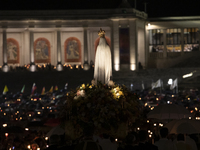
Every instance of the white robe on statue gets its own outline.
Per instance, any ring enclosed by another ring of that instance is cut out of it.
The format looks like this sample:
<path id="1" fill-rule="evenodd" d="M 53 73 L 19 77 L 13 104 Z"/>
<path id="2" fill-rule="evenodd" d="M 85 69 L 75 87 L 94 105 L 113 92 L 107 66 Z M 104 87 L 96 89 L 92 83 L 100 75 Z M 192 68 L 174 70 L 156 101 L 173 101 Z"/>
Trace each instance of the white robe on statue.
<path id="1" fill-rule="evenodd" d="M 104 84 L 108 84 L 109 80 L 110 82 L 110 78 L 112 75 L 112 68 L 111 53 L 109 45 L 107 43 L 105 38 L 103 37 L 101 37 L 99 41 L 99 45 L 97 47 L 95 59 L 94 77 L 94 78 L 96 82 L 99 81 Z"/>

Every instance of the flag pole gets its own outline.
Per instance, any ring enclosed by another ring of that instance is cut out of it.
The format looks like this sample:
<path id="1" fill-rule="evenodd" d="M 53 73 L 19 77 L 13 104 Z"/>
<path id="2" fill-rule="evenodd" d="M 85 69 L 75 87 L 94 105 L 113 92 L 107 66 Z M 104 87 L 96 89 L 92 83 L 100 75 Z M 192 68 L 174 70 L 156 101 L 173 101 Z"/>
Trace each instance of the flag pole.
<path id="1" fill-rule="evenodd" d="M 160 88 L 160 96 L 161 94 L 162 82 L 161 78 L 160 80 L 160 85 L 161 83 Z"/>
<path id="2" fill-rule="evenodd" d="M 178 77 L 177 80 L 177 87 L 176 88 L 177 92 L 175 93 L 178 93 Z"/>

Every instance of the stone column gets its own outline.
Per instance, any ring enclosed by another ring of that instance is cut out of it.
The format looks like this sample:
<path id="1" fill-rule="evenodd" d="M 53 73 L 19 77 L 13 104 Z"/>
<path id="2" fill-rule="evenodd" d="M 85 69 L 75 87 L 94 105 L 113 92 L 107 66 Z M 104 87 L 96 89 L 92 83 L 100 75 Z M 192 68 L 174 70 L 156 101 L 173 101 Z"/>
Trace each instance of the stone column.
<path id="1" fill-rule="evenodd" d="M 137 47 L 138 47 L 137 43 L 137 39 L 136 36 L 137 38 L 136 24 L 136 20 L 129 20 L 130 40 L 130 70 L 134 71 L 135 70 L 137 69 L 137 63 L 136 65 L 137 61 L 137 57 L 136 59 L 137 55 Z"/>
<path id="2" fill-rule="evenodd" d="M 33 31 L 30 31 L 30 70 L 31 72 L 35 72 L 36 70 L 36 68 L 34 58 L 34 44 Z"/>
<path id="3" fill-rule="evenodd" d="M 63 69 L 63 67 L 61 61 L 61 36 L 60 31 L 57 31 L 57 71 L 62 71 Z"/>
<path id="4" fill-rule="evenodd" d="M 181 55 L 184 55 L 184 28 L 181 28 Z"/>
<path id="5" fill-rule="evenodd" d="M 89 70 L 90 68 L 89 64 L 88 63 L 88 44 L 87 40 L 88 42 L 87 37 L 88 37 L 87 34 L 87 27 L 84 27 L 84 62 L 83 69 L 85 70 Z"/>
<path id="6" fill-rule="evenodd" d="M 198 38 L 199 40 L 197 44 L 199 44 L 199 52 L 200 50 L 200 33 L 198 32 L 197 31 Z M 200 31 L 200 28 L 198 28 L 198 31 Z"/>
<path id="7" fill-rule="evenodd" d="M 2 68 L 3 72 L 8 72 L 9 71 L 9 67 L 7 63 L 7 36 L 6 29 L 3 29 L 3 67 Z"/>
<path id="8" fill-rule="evenodd" d="M 167 31 L 166 29 L 163 29 L 163 43 L 164 41 L 163 46 L 164 44 L 163 57 L 166 58 L 167 56 L 167 37 L 166 39 L 167 33 L 166 35 Z"/>
<path id="9" fill-rule="evenodd" d="M 113 56 L 114 54 L 113 59 L 114 69 L 115 71 L 119 71 L 120 69 L 120 58 L 119 43 L 119 20 L 117 19 L 113 19 L 113 33 L 112 31 L 113 35 Z"/>

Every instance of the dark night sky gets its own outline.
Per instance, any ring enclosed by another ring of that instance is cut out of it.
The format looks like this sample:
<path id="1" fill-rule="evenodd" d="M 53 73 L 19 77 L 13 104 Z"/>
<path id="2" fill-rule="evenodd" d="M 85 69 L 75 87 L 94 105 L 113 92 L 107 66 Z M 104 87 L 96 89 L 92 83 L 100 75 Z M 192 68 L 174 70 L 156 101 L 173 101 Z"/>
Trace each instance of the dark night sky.
<path id="1" fill-rule="evenodd" d="M 3 10 L 56 10 L 75 9 L 94 9 L 113 8 L 117 8 L 121 2 L 123 0 L 2 0 L 0 5 L 0 9 Z M 137 9 L 141 11 L 144 11 L 144 2 L 147 2 L 147 12 L 149 16 L 149 18 L 154 17 L 178 16 L 200 16 L 200 0 L 137 0 Z M 134 1 L 136 0 L 128 0 L 132 7 L 134 7 Z"/>

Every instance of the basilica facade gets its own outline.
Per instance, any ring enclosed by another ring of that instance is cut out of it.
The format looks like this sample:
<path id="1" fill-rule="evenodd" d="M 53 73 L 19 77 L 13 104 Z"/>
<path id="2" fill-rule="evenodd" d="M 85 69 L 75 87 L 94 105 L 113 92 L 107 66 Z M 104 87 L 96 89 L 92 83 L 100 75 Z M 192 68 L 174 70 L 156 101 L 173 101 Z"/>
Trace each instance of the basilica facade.
<path id="1" fill-rule="evenodd" d="M 51 10 L 47 11 L 1 11 L 0 16 L 0 65 L 5 73 L 8 71 L 10 66 L 29 66 L 30 71 L 36 71 L 36 65 L 50 64 L 54 65 L 58 71 L 61 71 L 63 65 L 82 65 L 86 71 L 90 65 L 94 63 L 96 49 L 99 42 L 98 32 L 100 28 L 106 31 L 106 40 L 111 49 L 113 70 L 117 71 L 124 70 L 131 70 L 133 71 L 139 69 L 139 64 L 145 68 L 165 68 L 170 67 L 197 53 L 192 52 L 199 52 L 199 31 L 200 17 L 176 17 L 154 18 L 148 18 L 148 16 L 145 12 L 124 6 L 114 9 L 79 10 L 59 10 L 55 11 Z"/>
<path id="2" fill-rule="evenodd" d="M 68 64 L 75 65 L 82 65 L 86 70 L 90 64 L 94 62 L 95 58 L 95 52 L 99 41 L 98 32 L 100 28 L 106 31 L 106 40 L 111 49 L 113 69 L 117 71 L 122 69 L 131 70 L 137 70 L 137 62 L 139 61 L 145 64 L 145 19 L 147 19 L 147 14 L 131 8 L 120 9 L 94 10 L 46 11 L 2 11 L 0 14 L 0 56 L 1 58 L 0 65 L 5 72 L 9 70 L 9 66 L 17 66 L 30 65 L 30 70 L 35 71 L 36 65 L 51 64 L 57 66 L 57 70 L 62 70 L 62 65 Z M 139 49 L 143 51 L 138 51 Z"/>

